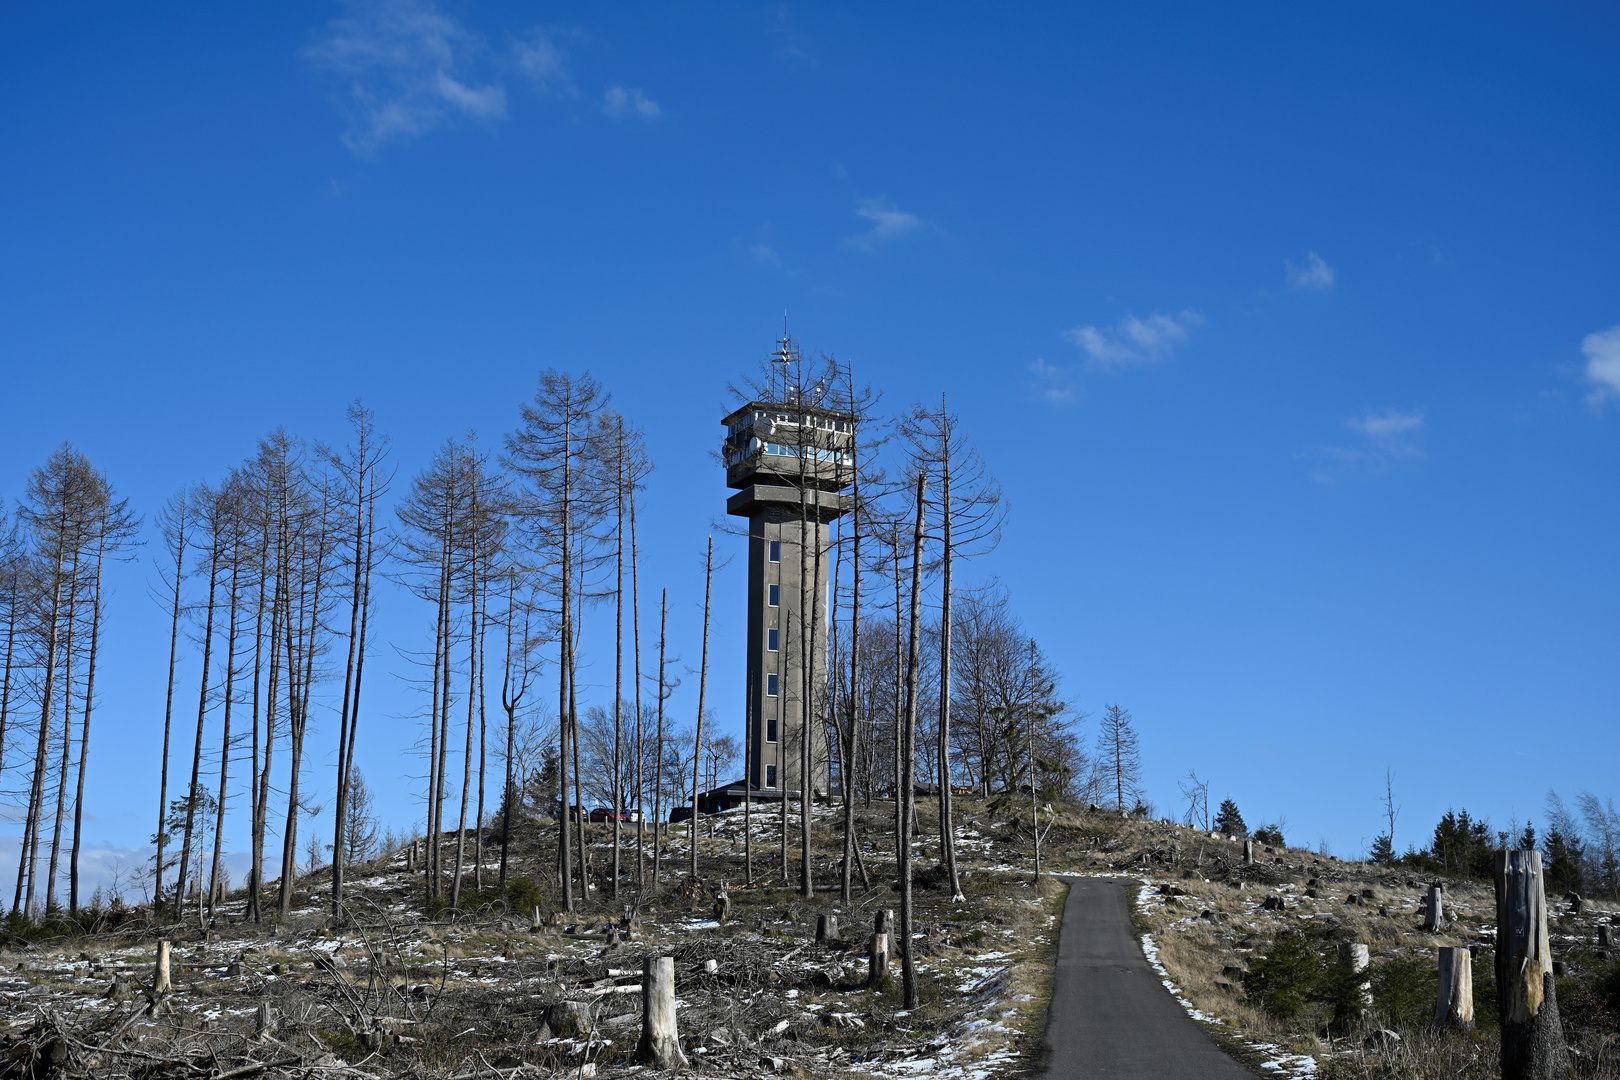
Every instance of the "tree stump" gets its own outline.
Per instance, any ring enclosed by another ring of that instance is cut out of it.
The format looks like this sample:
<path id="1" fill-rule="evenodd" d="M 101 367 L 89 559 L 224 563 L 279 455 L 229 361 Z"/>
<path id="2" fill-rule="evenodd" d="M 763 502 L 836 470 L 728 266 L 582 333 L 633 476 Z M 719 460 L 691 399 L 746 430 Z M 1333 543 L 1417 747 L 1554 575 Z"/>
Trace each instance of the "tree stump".
<path id="1" fill-rule="evenodd" d="M 724 923 L 729 918 L 730 908 L 730 902 L 728 890 L 723 886 L 716 897 L 713 906 L 713 913 L 717 922 Z"/>
<path id="2" fill-rule="evenodd" d="M 172 946 L 169 940 L 159 940 L 157 947 L 153 992 L 159 995 L 168 993 L 172 990 L 171 971 L 171 960 Z"/>
<path id="3" fill-rule="evenodd" d="M 1610 937 L 1611 933 L 1609 924 L 1600 924 L 1597 929 L 1597 944 L 1601 947 L 1609 947 L 1611 943 Z"/>
<path id="4" fill-rule="evenodd" d="M 889 935 L 885 933 L 877 933 L 872 936 L 869 965 L 868 988 L 874 990 L 883 990 L 890 981 L 889 970 Z"/>
<path id="5" fill-rule="evenodd" d="M 1438 950 L 1439 974 L 1439 987 L 1434 1022 L 1435 1027 L 1449 1027 L 1466 1031 L 1474 1027 L 1474 1009 L 1472 975 L 1472 953 L 1467 947 L 1443 947 Z"/>
<path id="6" fill-rule="evenodd" d="M 1341 943 L 1338 949 L 1340 964 L 1349 979 L 1352 990 L 1338 1005 L 1334 1020 L 1335 1027 L 1344 1028 L 1361 1020 L 1372 1003 L 1370 982 L 1363 981 L 1357 982 L 1354 977 L 1366 973 L 1370 965 L 1369 945 L 1361 943 Z"/>
<path id="7" fill-rule="evenodd" d="M 539 933 L 543 927 L 543 923 L 540 906 L 536 905 L 532 907 L 531 922 L 531 933 Z"/>
<path id="8" fill-rule="evenodd" d="M 1243 863 L 1246 865 L 1251 865 L 1255 862 L 1254 849 L 1254 841 L 1249 838 L 1245 838 L 1243 844 Z"/>
<path id="9" fill-rule="evenodd" d="M 1550 1080 L 1567 1075 L 1571 1069 L 1557 1005 L 1548 928 L 1548 915 L 1539 850 L 1506 850 L 1495 852 L 1493 869 L 1497 909 L 1496 978 L 1500 1003 L 1501 1071 L 1503 1080 Z"/>
<path id="10" fill-rule="evenodd" d="M 636 1054 L 636 1061 L 666 1071 L 687 1067 L 688 1061 L 680 1046 L 677 1025 L 674 980 L 674 962 L 672 956 L 648 957 L 644 962 L 642 994 L 643 998 L 643 1027 Z"/>
<path id="11" fill-rule="evenodd" d="M 838 936 L 838 924 L 837 915 L 818 915 L 815 938 L 816 942 L 824 945 L 837 940 Z"/>
<path id="12" fill-rule="evenodd" d="M 893 909 L 880 909 L 876 914 L 874 920 L 874 933 L 893 935 L 895 927 L 895 917 Z"/>
<path id="13" fill-rule="evenodd" d="M 261 1042 L 266 1041 L 272 1036 L 275 1026 L 275 1019 L 273 1011 L 268 1002 L 261 1002 L 256 1010 L 255 1021 L 255 1032 L 257 1040 Z"/>
<path id="14" fill-rule="evenodd" d="M 1443 896 L 1442 887 L 1437 885 L 1429 887 L 1422 926 L 1423 930 L 1429 932 L 1439 932 L 1443 926 Z"/>

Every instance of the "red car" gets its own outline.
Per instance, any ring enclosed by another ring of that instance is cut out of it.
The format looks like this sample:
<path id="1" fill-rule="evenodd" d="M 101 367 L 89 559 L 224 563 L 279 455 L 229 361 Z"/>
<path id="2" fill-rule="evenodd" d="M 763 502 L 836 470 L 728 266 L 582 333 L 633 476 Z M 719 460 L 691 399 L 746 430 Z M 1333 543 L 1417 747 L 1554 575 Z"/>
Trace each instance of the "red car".
<path id="1" fill-rule="evenodd" d="M 628 812 L 615 813 L 611 808 L 603 807 L 597 807 L 590 810 L 588 820 L 592 822 L 610 822 L 616 819 L 626 823 L 633 820 Z"/>

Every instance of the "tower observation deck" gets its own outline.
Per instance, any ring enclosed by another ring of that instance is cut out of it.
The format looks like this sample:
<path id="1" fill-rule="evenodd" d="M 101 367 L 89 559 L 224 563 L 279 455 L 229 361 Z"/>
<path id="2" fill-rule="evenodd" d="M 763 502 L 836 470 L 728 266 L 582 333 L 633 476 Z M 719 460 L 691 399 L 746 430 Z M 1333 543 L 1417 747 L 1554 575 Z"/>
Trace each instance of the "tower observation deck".
<path id="1" fill-rule="evenodd" d="M 752 400 L 722 420 L 727 430 L 722 449 L 728 487 L 737 490 L 727 499 L 727 513 L 749 519 L 746 666 L 747 777 L 761 791 L 795 795 L 802 791 L 801 739 L 810 738 L 810 791 L 826 790 L 828 783 L 826 713 L 827 599 L 830 587 L 830 524 L 850 509 L 851 499 L 843 493 L 853 480 L 857 416 L 815 403 L 816 396 L 785 387 L 773 400 Z"/>

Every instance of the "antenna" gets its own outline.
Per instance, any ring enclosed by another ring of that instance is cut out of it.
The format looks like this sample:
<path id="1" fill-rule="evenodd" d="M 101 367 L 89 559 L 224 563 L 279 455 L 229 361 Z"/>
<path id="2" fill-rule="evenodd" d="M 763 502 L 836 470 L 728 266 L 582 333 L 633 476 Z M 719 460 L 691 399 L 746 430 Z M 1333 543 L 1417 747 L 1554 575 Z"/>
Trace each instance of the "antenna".
<path id="1" fill-rule="evenodd" d="M 786 310 L 784 313 L 783 336 L 778 340 L 776 349 L 771 355 L 772 364 L 781 364 L 783 379 L 783 400 L 787 400 L 788 392 L 789 365 L 798 363 L 802 358 L 798 343 L 789 335 Z"/>

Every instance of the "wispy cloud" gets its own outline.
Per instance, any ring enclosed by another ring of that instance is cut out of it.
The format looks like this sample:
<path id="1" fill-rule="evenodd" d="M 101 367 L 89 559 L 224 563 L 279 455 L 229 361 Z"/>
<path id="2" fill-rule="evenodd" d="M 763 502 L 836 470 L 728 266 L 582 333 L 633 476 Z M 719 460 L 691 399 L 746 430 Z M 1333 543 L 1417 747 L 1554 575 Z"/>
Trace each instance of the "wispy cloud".
<path id="1" fill-rule="evenodd" d="M 368 155 L 387 142 L 414 137 L 457 117 L 488 120 L 505 115 L 506 97 L 503 88 L 472 73 L 484 52 L 483 40 L 427 0 L 367 0 L 351 4 L 351 15 L 330 22 L 304 55 L 316 68 L 342 82 L 341 107 L 349 123 L 343 141 L 356 153 Z"/>
<path id="2" fill-rule="evenodd" d="M 1585 378 L 1593 386 L 1586 399 L 1591 405 L 1600 405 L 1611 400 L 1620 400 L 1620 324 L 1608 329 L 1586 335 L 1582 342 L 1582 352 L 1586 359 Z"/>
<path id="3" fill-rule="evenodd" d="M 640 89 L 613 85 L 605 92 L 602 107 L 604 113 L 610 117 L 619 118 L 629 116 L 636 116 L 650 120 L 659 117 L 662 111 L 657 103 L 646 97 Z"/>
<path id="4" fill-rule="evenodd" d="M 1082 392 L 1070 370 L 1049 363 L 1041 358 L 1037 358 L 1029 367 L 1035 386 L 1036 391 L 1040 397 L 1053 404 L 1068 404 L 1078 399 Z"/>
<path id="5" fill-rule="evenodd" d="M 750 246 L 749 250 L 757 262 L 763 265 L 780 266 L 782 262 L 780 255 L 770 245 L 763 243 L 757 243 Z"/>
<path id="6" fill-rule="evenodd" d="M 927 223 L 918 215 L 899 209 L 888 198 L 880 197 L 864 199 L 855 210 L 856 215 L 871 223 L 868 232 L 846 238 L 845 245 L 870 250 L 924 227 Z"/>
<path id="7" fill-rule="evenodd" d="M 565 55 L 556 43 L 553 34 L 542 28 L 536 28 L 513 43 L 512 58 L 518 71 L 539 89 L 550 92 L 573 94 L 578 92 L 572 81 Z"/>
<path id="8" fill-rule="evenodd" d="M 1345 427 L 1362 437 L 1355 445 L 1326 447 L 1315 452 L 1329 457 L 1339 466 L 1340 470 L 1320 469 L 1312 473 L 1312 479 L 1329 484 L 1336 483 L 1338 471 L 1373 470 L 1387 467 L 1399 460 L 1420 458 L 1424 455 L 1419 439 L 1426 423 L 1423 412 L 1390 408 L 1382 411 L 1371 411 L 1344 421 Z"/>
<path id="9" fill-rule="evenodd" d="M 1084 352 L 1091 366 L 1107 370 L 1158 362 L 1171 356 L 1175 349 L 1187 341 L 1191 330 L 1205 321 L 1196 311 L 1186 310 L 1176 315 L 1154 313 L 1145 318 L 1126 315 L 1113 329 L 1101 329 L 1090 324 L 1062 332 L 1063 337 Z"/>
<path id="10" fill-rule="evenodd" d="M 1295 264 L 1292 260 L 1285 260 L 1285 269 L 1288 282 L 1291 287 L 1299 290 L 1329 292 L 1336 287 L 1336 277 L 1334 269 L 1314 251 L 1309 253 L 1304 265 Z"/>

